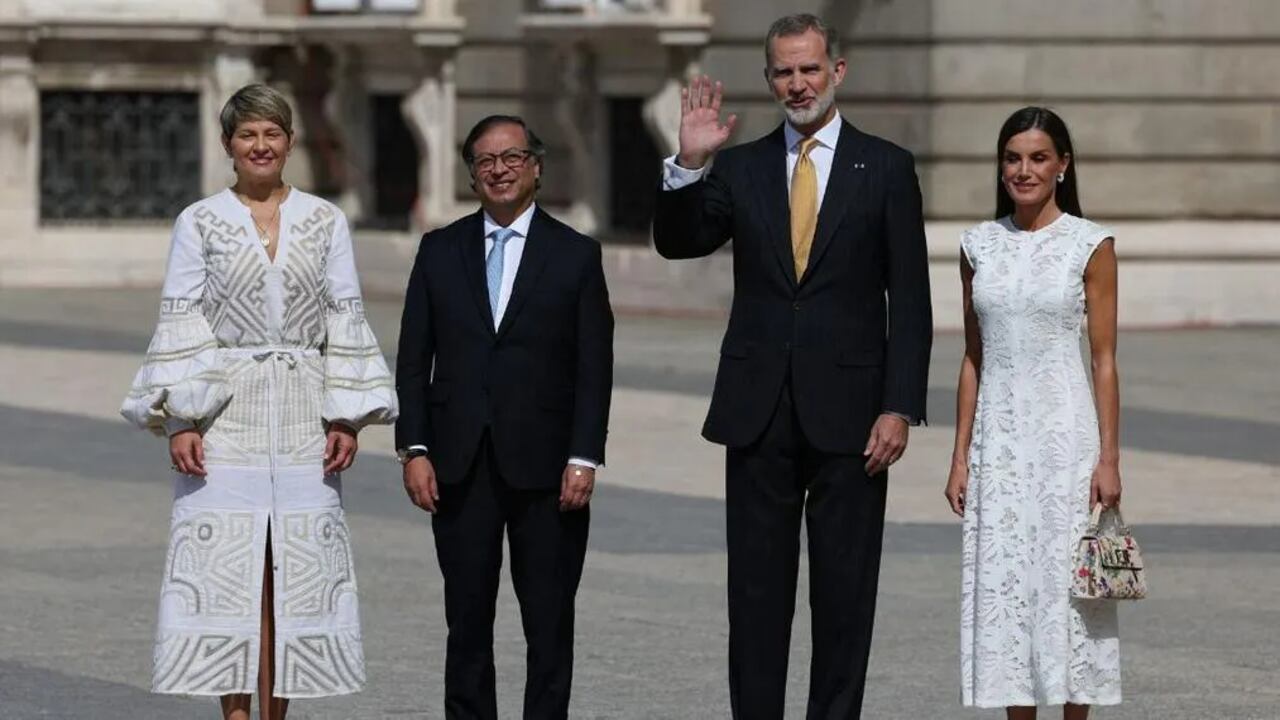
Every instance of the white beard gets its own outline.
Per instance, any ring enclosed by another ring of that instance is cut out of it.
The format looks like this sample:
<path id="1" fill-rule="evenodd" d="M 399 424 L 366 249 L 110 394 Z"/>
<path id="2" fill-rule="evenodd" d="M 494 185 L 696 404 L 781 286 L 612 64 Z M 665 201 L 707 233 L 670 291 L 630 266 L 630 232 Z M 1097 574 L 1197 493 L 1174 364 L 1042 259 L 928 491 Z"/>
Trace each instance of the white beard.
<path id="1" fill-rule="evenodd" d="M 783 102 L 779 103 L 792 126 L 802 126 L 811 124 L 824 116 L 834 103 L 835 97 L 835 84 L 830 84 L 824 92 L 818 96 L 811 107 L 800 109 L 792 109 Z"/>

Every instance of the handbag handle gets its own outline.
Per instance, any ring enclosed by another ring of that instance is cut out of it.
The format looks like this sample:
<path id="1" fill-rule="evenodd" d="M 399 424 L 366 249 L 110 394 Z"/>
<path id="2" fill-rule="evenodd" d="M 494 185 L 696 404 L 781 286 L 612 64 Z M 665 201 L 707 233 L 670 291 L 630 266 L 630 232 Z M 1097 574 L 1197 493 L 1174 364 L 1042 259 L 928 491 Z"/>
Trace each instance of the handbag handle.
<path id="1" fill-rule="evenodd" d="M 1097 536 L 1099 529 L 1104 506 L 1100 503 L 1093 505 L 1089 523 L 1087 530 L 1087 534 L 1093 536 Z M 1118 506 L 1111 508 L 1106 508 L 1107 511 L 1114 513 L 1116 520 L 1117 528 L 1120 533 L 1126 535 L 1130 534 L 1129 528 Z"/>

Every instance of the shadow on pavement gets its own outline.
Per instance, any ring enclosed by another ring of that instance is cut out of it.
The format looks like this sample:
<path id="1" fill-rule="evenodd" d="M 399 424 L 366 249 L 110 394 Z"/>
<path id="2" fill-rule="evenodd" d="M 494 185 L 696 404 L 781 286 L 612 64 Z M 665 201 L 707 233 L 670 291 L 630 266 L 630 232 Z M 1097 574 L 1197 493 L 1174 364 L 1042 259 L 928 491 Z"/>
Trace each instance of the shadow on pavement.
<path id="1" fill-rule="evenodd" d="M 0 702 L 4 720 L 171 720 L 179 718 L 214 717 L 218 715 L 217 699 L 212 698 L 192 699 L 170 696 L 157 696 L 140 687 L 68 674 L 0 659 Z"/>

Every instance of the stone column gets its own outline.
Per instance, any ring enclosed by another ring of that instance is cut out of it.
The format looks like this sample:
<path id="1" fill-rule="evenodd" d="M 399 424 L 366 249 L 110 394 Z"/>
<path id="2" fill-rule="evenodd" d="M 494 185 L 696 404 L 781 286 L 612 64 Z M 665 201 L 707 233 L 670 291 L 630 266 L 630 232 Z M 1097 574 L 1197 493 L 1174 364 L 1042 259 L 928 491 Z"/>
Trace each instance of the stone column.
<path id="1" fill-rule="evenodd" d="M 453 20 L 457 18 L 457 8 L 458 0 L 422 0 L 421 9 L 419 15 L 420 18 L 431 21 L 442 20 Z"/>
<path id="2" fill-rule="evenodd" d="M 342 190 L 335 201 L 353 223 L 358 222 L 372 212 L 375 205 L 373 177 L 370 119 L 370 99 L 366 84 L 362 48 L 353 45 L 333 48 L 337 63 L 333 74 L 334 82 L 325 100 L 325 114 L 338 140 L 343 164 Z"/>
<path id="3" fill-rule="evenodd" d="M 457 206 L 455 138 L 456 92 L 453 49 L 424 48 L 421 80 L 413 90 L 404 96 L 400 109 L 415 140 L 419 154 L 418 200 L 410 220 L 413 227 L 421 229 L 439 226 L 452 220 Z"/>
<path id="4" fill-rule="evenodd" d="M 657 92 L 645 99 L 642 115 L 648 130 L 663 157 L 667 157 L 676 153 L 679 146 L 679 129 L 681 114 L 681 90 L 689 79 L 700 72 L 702 47 L 678 46 L 669 46 L 665 48 L 667 56 L 666 76 Z"/>
<path id="5" fill-rule="evenodd" d="M 703 15 L 702 0 L 666 0 L 667 10 L 667 14 L 675 18 L 682 19 L 687 19 L 700 17 Z"/>
<path id="6" fill-rule="evenodd" d="M 39 148 L 40 136 L 39 95 L 29 46 L 22 44 L 0 45 L 0 154 L 5 160 L 0 166 L 0 226 L 5 230 L 0 235 L 0 257 L 13 257 L 11 251 L 36 240 L 39 222 Z"/>
<path id="7" fill-rule="evenodd" d="M 598 115 L 599 95 L 597 89 L 593 54 L 586 44 L 574 42 L 566 42 L 557 47 L 556 54 L 561 91 L 555 102 L 554 116 L 569 153 L 569 166 L 572 201 L 565 218 L 566 222 L 583 234 L 592 234 L 601 228 L 601 220 L 606 214 L 605 206 L 607 186 L 599 158 Z"/>
<path id="8" fill-rule="evenodd" d="M 249 48 L 231 45 L 217 47 L 211 59 L 202 100 L 202 189 L 206 195 L 214 193 L 233 182 L 233 172 L 222 143 L 219 113 L 228 98 L 239 88 L 256 80 L 257 76 Z"/>

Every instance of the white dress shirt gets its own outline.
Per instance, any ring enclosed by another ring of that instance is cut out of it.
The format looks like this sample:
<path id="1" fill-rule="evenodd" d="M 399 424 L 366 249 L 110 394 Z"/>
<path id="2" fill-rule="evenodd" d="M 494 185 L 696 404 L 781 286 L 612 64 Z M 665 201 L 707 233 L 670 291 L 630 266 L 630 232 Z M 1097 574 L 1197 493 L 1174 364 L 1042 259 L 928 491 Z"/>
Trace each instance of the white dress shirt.
<path id="1" fill-rule="evenodd" d="M 821 208 L 833 164 L 834 154 L 841 130 L 842 120 L 841 115 L 837 112 L 830 121 L 812 136 L 819 142 L 810 151 L 809 156 L 815 167 L 818 183 L 818 207 Z M 664 160 L 663 190 L 677 190 L 703 178 L 707 168 L 692 169 L 683 168 L 676 163 L 676 154 Z M 787 149 L 787 187 L 789 196 L 792 176 L 799 158 L 800 144 L 805 137 L 788 122 L 784 126 L 784 139 Z"/>
<path id="2" fill-rule="evenodd" d="M 504 248 L 503 274 L 501 280 L 497 308 L 493 318 L 495 331 L 500 326 L 510 299 L 523 253 L 531 222 L 536 210 L 536 202 L 530 206 L 507 227 L 515 233 L 506 241 Z M 493 234 L 504 227 L 496 222 L 486 211 L 483 216 L 485 250 L 484 255 L 486 262 L 494 244 Z M 571 457 L 568 463 L 598 470 L 599 463 L 585 458 Z M 428 450 L 424 445 L 412 445 L 408 449 Z"/>
<path id="3" fill-rule="evenodd" d="M 515 279 L 523 253 L 531 222 L 536 209 L 536 204 L 532 204 L 507 227 L 515 233 L 507 241 L 504 248 L 503 276 L 501 281 L 497 308 L 493 319 L 495 330 L 499 327 L 510 299 Z M 502 228 L 488 213 L 483 212 L 485 249 L 484 254 L 486 265 L 494 244 L 493 235 Z"/>

